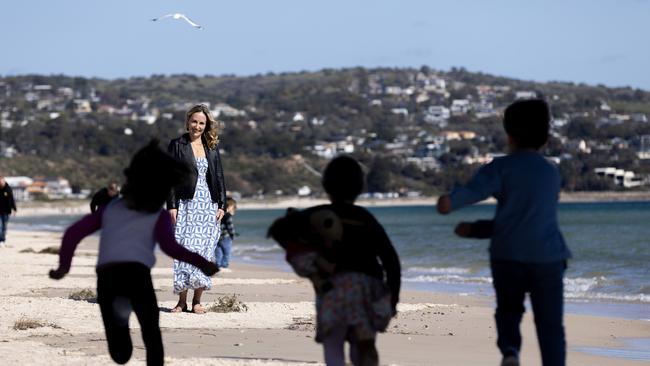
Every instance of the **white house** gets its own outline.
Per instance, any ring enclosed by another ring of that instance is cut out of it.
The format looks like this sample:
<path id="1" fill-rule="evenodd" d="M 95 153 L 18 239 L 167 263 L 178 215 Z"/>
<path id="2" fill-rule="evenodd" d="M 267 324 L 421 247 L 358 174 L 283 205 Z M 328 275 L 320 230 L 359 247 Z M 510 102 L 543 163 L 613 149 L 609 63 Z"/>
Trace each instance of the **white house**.
<path id="1" fill-rule="evenodd" d="M 618 169 L 614 167 L 602 167 L 594 169 L 595 174 L 599 175 L 599 176 L 613 179 L 614 183 L 619 186 L 626 188 L 638 187 L 644 185 L 644 180 L 642 177 L 638 176 L 632 171 L 626 171 L 622 169 Z"/>
<path id="2" fill-rule="evenodd" d="M 517 91 L 515 95 L 515 99 L 533 99 L 537 98 L 537 96 L 536 92 L 532 91 Z"/>
<path id="3" fill-rule="evenodd" d="M 211 111 L 214 116 L 218 117 L 222 115 L 229 117 L 238 117 L 246 115 L 246 111 L 237 109 L 225 103 L 218 103 Z"/>
<path id="4" fill-rule="evenodd" d="M 407 117 L 409 113 L 407 108 L 392 108 L 391 111 L 394 114 L 402 115 L 405 117 Z"/>
<path id="5" fill-rule="evenodd" d="M 470 101 L 466 99 L 456 99 L 452 101 L 451 110 L 451 114 L 454 115 L 462 115 L 467 114 L 470 108 Z"/>
<path id="6" fill-rule="evenodd" d="M 6 182 L 12 189 L 15 201 L 28 201 L 30 198 L 29 192 L 27 190 L 28 187 L 32 185 L 33 181 L 31 178 L 24 176 L 15 176 L 11 177 L 5 177 Z"/>
<path id="7" fill-rule="evenodd" d="M 307 186 L 303 186 L 298 189 L 297 194 L 302 197 L 311 195 L 311 189 Z"/>
<path id="8" fill-rule="evenodd" d="M 451 115 L 450 109 L 444 106 L 435 105 L 437 106 L 429 106 L 425 116 L 425 120 L 433 122 L 438 121 L 443 121 L 448 119 Z"/>
<path id="9" fill-rule="evenodd" d="M 296 112 L 293 117 L 292 120 L 294 122 L 301 122 L 305 121 L 305 117 L 303 113 L 299 112 Z"/>

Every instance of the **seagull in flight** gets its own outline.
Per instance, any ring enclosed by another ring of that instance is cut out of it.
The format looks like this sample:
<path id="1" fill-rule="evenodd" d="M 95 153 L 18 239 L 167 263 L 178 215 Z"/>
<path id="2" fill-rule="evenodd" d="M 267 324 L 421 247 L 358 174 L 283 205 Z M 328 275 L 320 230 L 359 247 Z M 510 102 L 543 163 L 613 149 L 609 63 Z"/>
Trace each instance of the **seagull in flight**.
<path id="1" fill-rule="evenodd" d="M 185 21 L 192 26 L 200 30 L 204 28 L 190 19 L 185 15 L 180 13 L 170 13 L 150 20 L 155 21 L 161 20 L 167 18 L 172 18 L 178 20 L 180 19 Z"/>

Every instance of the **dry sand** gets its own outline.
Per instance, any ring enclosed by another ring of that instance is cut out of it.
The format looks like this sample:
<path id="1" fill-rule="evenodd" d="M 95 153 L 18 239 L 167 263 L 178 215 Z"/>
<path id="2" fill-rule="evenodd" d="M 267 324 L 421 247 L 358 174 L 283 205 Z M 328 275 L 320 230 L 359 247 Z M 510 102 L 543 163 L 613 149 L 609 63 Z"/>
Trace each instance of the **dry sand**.
<path id="1" fill-rule="evenodd" d="M 204 295 L 203 304 L 210 305 L 222 296 L 236 294 L 249 308 L 243 313 L 172 314 L 168 310 L 176 304 L 172 289 L 171 260 L 161 255 L 152 273 L 161 309 L 160 323 L 164 339 L 167 365 L 307 365 L 322 364 L 321 347 L 313 341 L 314 327 L 313 293 L 309 283 L 288 272 L 272 268 L 234 263 L 231 272 L 218 274 L 213 280 L 214 287 Z M 57 255 L 19 252 L 28 248 L 38 251 L 46 247 L 59 245 L 60 234 L 9 231 L 7 247 L 0 248 L 0 279 L 3 285 L 0 289 L 0 358 L 3 364 L 38 365 L 110 365 L 99 310 L 96 303 L 68 299 L 69 293 L 88 288 L 94 290 L 97 237 L 87 238 L 78 248 L 70 274 L 60 282 L 47 278 L 48 270 L 57 266 Z M 399 365 L 498 365 L 500 357 L 495 346 L 492 303 L 488 300 L 454 295 L 403 291 L 398 315 L 391 324 L 388 332 L 379 336 L 378 343 L 382 364 Z M 568 365 L 641 365 L 649 362 L 601 356 L 580 352 L 586 348 L 624 350 L 627 346 L 626 340 L 650 337 L 650 322 L 606 317 L 567 315 Z M 522 365 L 540 365 L 539 356 L 531 316 L 527 312 L 523 324 L 524 345 L 522 352 Z M 144 352 L 136 318 L 132 317 L 131 324 L 135 347 L 134 357 L 129 364 L 144 365 Z M 41 327 L 25 330 L 15 330 L 14 325 L 21 321 L 32 321 Z"/>

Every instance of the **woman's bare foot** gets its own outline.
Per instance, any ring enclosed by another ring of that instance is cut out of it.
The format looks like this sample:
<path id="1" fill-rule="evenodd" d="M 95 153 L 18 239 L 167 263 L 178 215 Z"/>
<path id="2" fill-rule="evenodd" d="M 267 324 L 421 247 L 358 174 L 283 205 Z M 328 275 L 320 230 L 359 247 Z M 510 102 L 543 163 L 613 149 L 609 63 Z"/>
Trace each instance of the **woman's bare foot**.
<path id="1" fill-rule="evenodd" d="M 187 306 L 186 302 L 185 304 L 178 303 L 174 308 L 169 311 L 172 313 L 179 313 L 186 312 L 187 310 Z"/>
<path id="2" fill-rule="evenodd" d="M 196 314 L 204 314 L 206 311 L 204 307 L 199 303 L 195 303 L 197 304 L 193 304 L 192 308 L 192 312 Z"/>

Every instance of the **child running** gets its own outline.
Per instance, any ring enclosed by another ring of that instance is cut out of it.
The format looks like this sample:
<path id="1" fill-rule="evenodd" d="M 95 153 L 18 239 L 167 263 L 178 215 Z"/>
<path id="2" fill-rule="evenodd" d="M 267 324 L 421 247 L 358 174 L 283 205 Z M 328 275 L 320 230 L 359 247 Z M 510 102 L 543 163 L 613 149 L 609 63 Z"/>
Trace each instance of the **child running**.
<path id="1" fill-rule="evenodd" d="M 490 262 L 497 303 L 495 316 L 497 331 L 497 345 L 503 356 L 501 365 L 506 366 L 519 365 L 519 356 L 521 345 L 520 323 L 525 310 L 524 303 L 525 294 L 529 292 L 543 362 L 545 366 L 565 366 L 566 348 L 563 321 L 563 279 L 567 260 L 571 255 L 558 226 L 557 209 L 560 187 L 560 176 L 557 168 L 540 154 L 539 150 L 548 140 L 550 116 L 550 109 L 544 100 L 525 100 L 513 103 L 506 109 L 503 123 L 511 152 L 506 156 L 497 158 L 480 169 L 468 184 L 454 189 L 451 194 L 440 197 L 437 208 L 440 213 L 445 214 L 493 196 L 498 202 L 494 221 L 484 220 L 473 223 L 461 223 L 456 228 L 456 234 L 466 237 L 490 237 Z"/>
<path id="2" fill-rule="evenodd" d="M 347 339 L 350 345 L 350 359 L 354 365 L 373 366 L 380 362 L 375 345 L 376 333 L 385 330 L 391 318 L 396 314 L 401 278 L 399 258 L 383 228 L 367 210 L 353 203 L 364 187 L 364 175 L 358 162 L 351 157 L 341 156 L 332 160 L 325 169 L 322 184 L 332 204 L 313 207 L 300 213 L 290 212 L 285 218 L 278 220 L 268 232 L 286 248 L 288 257 L 293 258 L 292 266 L 304 269 L 311 267 L 315 270 L 310 272 L 312 279 L 318 279 L 318 283 L 314 283 L 316 290 L 317 328 L 316 341 L 323 344 L 325 361 L 328 366 L 341 366 L 345 365 L 344 344 Z M 325 266 L 318 262 L 324 259 L 331 264 Z M 313 265 L 304 262 L 312 261 Z"/>
<path id="3" fill-rule="evenodd" d="M 159 323 L 159 309 L 150 274 L 155 261 L 154 249 L 157 241 L 164 253 L 174 258 L 193 264 L 210 276 L 218 272 L 218 267 L 197 254 L 187 250 L 175 241 L 170 215 L 162 207 L 170 192 L 172 186 L 185 175 L 188 168 L 158 148 L 158 142 L 154 140 L 135 154 L 129 167 L 124 171 L 127 179 L 122 196 L 73 224 L 64 232 L 59 257 L 59 268 L 50 271 L 49 276 L 54 279 L 61 279 L 69 272 L 75 248 L 82 239 L 100 229 L 101 233 L 97 266 L 97 298 L 103 319 L 110 355 L 115 362 L 123 364 L 129 361 L 133 350 L 128 323 L 131 310 L 135 312 L 141 326 L 146 352 L 147 365 L 164 365 L 164 352 Z"/>

